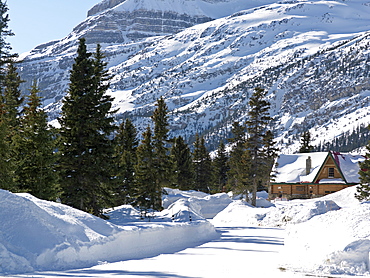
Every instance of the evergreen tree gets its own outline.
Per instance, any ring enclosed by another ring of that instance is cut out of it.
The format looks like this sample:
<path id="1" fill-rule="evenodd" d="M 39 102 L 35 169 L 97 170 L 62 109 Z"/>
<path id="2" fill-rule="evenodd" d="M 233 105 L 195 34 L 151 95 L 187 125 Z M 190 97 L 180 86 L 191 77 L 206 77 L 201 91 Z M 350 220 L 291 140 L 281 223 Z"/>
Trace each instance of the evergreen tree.
<path id="1" fill-rule="evenodd" d="M 10 128 L 9 133 L 10 131 L 9 138 L 15 133 L 17 128 L 19 125 L 19 117 L 21 113 L 21 105 L 23 104 L 24 98 L 21 94 L 20 87 L 21 83 L 24 82 L 20 77 L 15 66 L 15 62 L 9 60 L 6 73 L 4 80 L 4 89 L 1 95 L 0 94 L 1 100 L 3 104 L 4 113 L 4 117 L 8 124 Z"/>
<path id="2" fill-rule="evenodd" d="M 264 141 L 268 125 L 271 120 L 269 113 L 270 103 L 265 98 L 267 93 L 264 89 L 257 87 L 254 92 L 249 101 L 250 109 L 248 113 L 248 119 L 246 123 L 248 135 L 246 146 L 248 153 L 248 158 L 250 166 L 250 171 L 248 174 L 248 186 L 250 186 L 252 190 L 252 205 L 256 206 L 256 195 L 258 186 L 261 186 L 266 179 L 266 177 L 270 172 L 267 153 L 264 147 Z"/>
<path id="3" fill-rule="evenodd" d="M 15 35 L 8 28 L 9 17 L 8 13 L 8 8 L 5 1 L 0 0 L 0 188 L 12 191 L 16 191 L 13 178 L 14 174 L 14 165 L 13 161 L 11 141 L 9 140 L 12 128 L 11 130 L 8 120 L 8 113 L 5 101 L 4 100 L 5 81 L 8 70 L 8 64 L 12 62 L 12 58 L 16 57 L 16 55 L 10 53 L 11 48 L 10 44 L 6 42 L 6 38 Z M 8 82 L 10 77 L 8 74 Z"/>
<path id="4" fill-rule="evenodd" d="M 189 190 L 193 189 L 194 183 L 194 172 L 191 152 L 190 149 L 181 136 L 175 138 L 174 143 L 171 149 L 171 155 L 174 162 L 176 175 L 176 184 L 180 190 Z"/>
<path id="5" fill-rule="evenodd" d="M 8 8 L 5 1 L 1 0 L 0 1 L 0 92 L 1 94 L 5 86 L 4 83 L 5 74 L 7 65 L 9 62 L 11 57 L 12 58 L 16 56 L 16 55 L 10 53 L 11 48 L 10 44 L 6 41 L 6 37 L 13 36 L 14 36 L 14 33 L 10 30 L 8 28 L 9 16 L 7 12 L 8 12 Z"/>
<path id="6" fill-rule="evenodd" d="M 227 178 L 227 174 L 229 170 L 228 163 L 228 156 L 225 148 L 225 144 L 221 141 L 217 150 L 217 155 L 213 162 L 215 174 L 215 184 L 218 191 L 221 192 L 226 190 Z"/>
<path id="7" fill-rule="evenodd" d="M 309 131 L 306 131 L 302 134 L 301 139 L 301 146 L 299 150 L 300 153 L 308 153 L 312 152 L 314 148 L 313 147 L 310 143 L 311 143 L 311 136 Z"/>
<path id="8" fill-rule="evenodd" d="M 41 102 L 38 96 L 39 90 L 35 81 L 30 91 L 29 99 L 24 111 L 24 115 L 20 121 L 20 126 L 21 132 L 17 137 L 15 147 L 17 161 L 16 174 L 16 183 L 20 190 L 28 192 L 38 198 L 55 201 L 58 196 L 58 191 L 55 170 L 56 157 L 54 153 L 56 147 L 53 133 L 47 122 L 47 114 L 40 108 Z"/>
<path id="9" fill-rule="evenodd" d="M 174 181 L 174 171 L 169 154 L 168 141 L 168 109 L 163 98 L 157 100 L 156 108 L 152 116 L 152 119 L 154 123 L 153 148 L 154 148 L 154 166 L 156 170 L 157 175 L 156 179 L 159 184 L 159 186 L 163 187 L 172 185 Z"/>
<path id="10" fill-rule="evenodd" d="M 11 154 L 11 150 L 9 142 L 7 138 L 8 132 L 8 126 L 3 116 L 4 116 L 4 109 L 1 107 L 5 105 L 2 103 L 0 103 L 0 160 L 0 188 L 6 190 L 12 191 L 16 191 L 16 190 L 13 178 L 14 174 L 14 167 L 10 162 Z"/>
<path id="11" fill-rule="evenodd" d="M 228 139 L 229 143 L 230 143 L 231 147 L 230 155 L 228 163 L 228 168 L 230 169 L 227 174 L 228 177 L 227 182 L 228 186 L 228 190 L 232 190 L 235 194 L 239 194 L 244 192 L 246 187 L 245 182 L 245 176 L 247 172 L 248 165 L 245 162 L 244 157 L 246 149 L 246 134 L 245 136 L 246 130 L 245 126 L 241 125 L 237 122 L 233 122 L 232 130 L 233 137 Z"/>
<path id="12" fill-rule="evenodd" d="M 271 130 L 267 130 L 263 138 L 263 153 L 265 154 L 266 162 L 266 176 L 264 180 L 262 182 L 262 188 L 258 188 L 261 189 L 266 189 L 264 186 L 267 185 L 267 190 L 268 192 L 270 190 L 270 186 L 271 180 L 275 179 L 275 173 L 272 172 L 273 167 L 276 159 L 278 156 L 278 151 L 279 149 L 275 146 L 276 144 L 273 133 Z"/>
<path id="13" fill-rule="evenodd" d="M 138 207 L 142 213 L 142 217 L 147 217 L 149 212 L 153 211 L 157 211 L 162 209 L 162 190 L 157 180 L 157 175 L 156 170 L 154 167 L 154 157 L 152 137 L 152 133 L 149 125 L 143 135 L 143 139 L 137 150 L 137 163 L 135 166 L 135 170 L 136 188 L 134 205 Z"/>
<path id="14" fill-rule="evenodd" d="M 117 205 L 126 204 L 130 204 L 133 200 L 133 196 L 135 172 L 134 166 L 136 165 L 136 151 L 138 146 L 137 131 L 131 120 L 127 118 L 123 123 L 119 126 L 118 133 L 115 139 L 116 143 L 115 144 L 116 148 L 115 152 L 115 156 L 118 160 L 118 168 L 117 179 L 118 183 L 117 187 L 118 197 Z"/>
<path id="15" fill-rule="evenodd" d="M 213 177 L 211 161 L 210 155 L 205 146 L 205 142 L 204 138 L 196 134 L 196 139 L 194 143 L 193 162 L 194 166 L 195 182 L 195 189 L 203 192 L 210 193 L 211 189 L 211 185 Z"/>
<path id="16" fill-rule="evenodd" d="M 98 45 L 94 58 L 87 50 L 84 38 L 81 38 L 71 73 L 68 94 L 63 101 L 62 112 L 59 121 L 61 126 L 60 133 L 60 181 L 63 192 L 62 201 L 67 204 L 98 216 L 103 217 L 102 211 L 104 207 L 112 205 L 114 147 L 111 136 L 115 129 L 113 114 L 111 110 L 113 98 L 105 93 L 109 85 L 105 68 L 106 64 L 102 60 L 103 56 Z"/>
<path id="17" fill-rule="evenodd" d="M 359 173 L 360 177 L 360 184 L 357 188 L 357 192 L 355 195 L 356 198 L 361 201 L 369 201 L 370 199 L 370 147 L 370 141 L 369 141 L 366 147 L 367 152 L 366 155 L 366 160 L 360 163 L 360 169 Z M 370 124 L 368 127 L 369 131 L 370 129 Z"/>
<path id="18" fill-rule="evenodd" d="M 3 170 L 3 179 L 4 183 L 0 185 L 4 189 L 10 190 L 14 192 L 18 190 L 15 184 L 14 173 L 17 161 L 14 148 L 15 140 L 16 136 L 19 136 L 19 124 L 20 108 L 23 101 L 19 87 L 22 81 L 17 73 L 15 65 L 11 60 L 9 60 L 5 76 L 3 82 L 4 87 L 1 92 L 0 97 L 0 131 L 2 139 L 2 148 L 0 151 L 1 160 L 0 164 L 4 164 L 0 166 Z"/>

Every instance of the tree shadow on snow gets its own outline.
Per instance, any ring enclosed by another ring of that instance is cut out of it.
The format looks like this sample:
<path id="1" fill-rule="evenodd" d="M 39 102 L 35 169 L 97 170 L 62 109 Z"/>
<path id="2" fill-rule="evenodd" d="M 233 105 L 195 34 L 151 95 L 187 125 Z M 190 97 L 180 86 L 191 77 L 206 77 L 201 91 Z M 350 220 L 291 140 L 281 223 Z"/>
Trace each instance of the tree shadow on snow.
<path id="1" fill-rule="evenodd" d="M 256 235 L 255 233 L 252 235 L 234 235 L 230 233 L 230 231 L 237 230 L 259 229 L 263 230 L 272 229 L 280 229 L 278 228 L 268 228 L 262 227 L 264 228 L 254 227 L 224 227 L 220 228 L 216 228 L 220 234 L 220 238 L 214 241 L 219 242 L 224 242 L 247 243 L 259 244 L 276 245 L 284 245 L 284 239 L 279 237 L 274 237 L 262 235 Z"/>
<path id="2" fill-rule="evenodd" d="M 74 270 L 66 271 L 62 273 L 42 273 L 42 277 L 46 277 L 50 276 L 51 277 L 80 278 L 85 278 L 108 277 L 124 277 L 129 275 L 132 276 L 151 278 L 151 277 L 160 278 L 195 278 L 197 277 L 192 277 L 180 275 L 169 273 L 158 272 L 152 271 L 136 271 L 114 270 L 107 270 L 85 269 L 81 269 L 79 270 Z M 31 277 L 40 277 L 36 275 Z"/>

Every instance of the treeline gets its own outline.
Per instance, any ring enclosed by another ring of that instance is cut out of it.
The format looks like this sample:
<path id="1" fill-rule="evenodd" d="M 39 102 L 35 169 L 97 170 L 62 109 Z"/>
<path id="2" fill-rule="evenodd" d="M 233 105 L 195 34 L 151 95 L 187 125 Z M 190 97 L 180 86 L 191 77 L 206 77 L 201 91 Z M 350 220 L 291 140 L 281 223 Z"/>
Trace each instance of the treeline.
<path id="1" fill-rule="evenodd" d="M 370 139 L 370 131 L 366 125 L 359 125 L 351 131 L 348 131 L 337 137 L 331 142 L 322 143 L 314 148 L 314 151 L 328 151 L 330 150 L 344 152 L 349 152 L 361 147 L 366 146 Z"/>
<path id="2" fill-rule="evenodd" d="M 256 191 L 269 183 L 272 165 L 277 152 L 274 147 L 273 134 L 267 129 L 271 119 L 268 114 L 270 104 L 266 99 L 266 91 L 257 87 L 249 102 L 248 120 L 242 124 L 235 122 L 232 129 L 232 138 L 227 139 L 232 149 L 226 153 L 225 142 L 220 142 L 216 155 L 212 158 L 206 148 L 204 138 L 197 135 L 191 148 L 187 145 L 182 137 L 169 138 L 168 109 L 163 98 L 158 99 L 151 118 L 152 122 L 142 134 L 138 134 L 136 128 L 128 117 L 117 127 L 114 116 L 116 112 L 112 107 L 113 98 L 107 94 L 111 78 L 108 74 L 101 49 L 98 44 L 94 53 L 88 52 L 84 38 L 80 39 L 74 64 L 70 72 L 70 81 L 66 97 L 63 99 L 58 129 L 48 124 L 46 112 L 41 107 L 38 84 L 34 81 L 25 99 L 21 93 L 19 85 L 23 82 L 17 72 L 16 56 L 10 54 L 10 45 L 5 42 L 4 38 L 13 34 L 7 29 L 8 18 L 6 5 L 0 0 L 1 23 L 0 30 L 0 188 L 14 192 L 27 192 L 42 199 L 60 202 L 104 218 L 103 209 L 124 204 L 130 204 L 140 209 L 145 217 L 150 211 L 162 209 L 161 200 L 164 187 L 172 187 L 184 190 L 198 190 L 211 193 L 228 190 L 248 196 L 252 192 L 252 204 L 256 204 Z"/>
<path id="3" fill-rule="evenodd" d="M 33 84 L 25 105 L 19 87 L 21 80 L 12 61 L 8 61 L 1 90 L 0 131 L 2 145 L 0 146 L 1 188 L 16 192 L 28 192 L 37 197 L 48 200 L 59 200 L 63 203 L 102 217 L 104 208 L 125 204 L 130 204 L 139 208 L 144 215 L 153 210 L 161 210 L 161 195 L 164 187 L 172 187 L 184 190 L 197 190 L 210 193 L 231 190 L 237 193 L 253 193 L 252 203 L 258 189 L 268 184 L 272 164 L 276 155 L 272 133 L 266 129 L 271 119 L 267 114 L 269 104 L 265 99 L 266 91 L 257 87 L 251 98 L 249 118 L 244 124 L 234 123 L 232 130 L 233 137 L 228 140 L 232 147 L 230 153 L 226 152 L 225 145 L 222 141 L 213 159 L 207 151 L 204 138 L 197 135 L 192 148 L 186 144 L 182 137 L 168 138 L 168 109 L 163 98 L 158 99 L 151 118 L 153 123 L 140 136 L 129 118 L 125 119 L 119 126 L 115 125 L 112 103 L 113 98 L 106 94 L 110 80 L 99 44 L 95 53 L 89 53 L 86 48 L 85 39 L 80 39 L 76 57 L 70 75 L 68 94 L 64 99 L 59 120 L 60 128 L 54 128 L 48 125 L 46 113 L 40 108 L 41 104 L 37 82 Z"/>

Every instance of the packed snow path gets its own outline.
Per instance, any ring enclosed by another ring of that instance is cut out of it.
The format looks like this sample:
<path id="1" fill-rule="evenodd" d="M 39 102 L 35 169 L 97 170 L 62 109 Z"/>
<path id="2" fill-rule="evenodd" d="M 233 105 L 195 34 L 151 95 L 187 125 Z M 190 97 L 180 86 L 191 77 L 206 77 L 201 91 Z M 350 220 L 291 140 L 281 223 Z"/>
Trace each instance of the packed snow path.
<path id="1" fill-rule="evenodd" d="M 259 277 L 263 278 L 274 277 L 308 277 L 301 274 L 290 273 L 280 270 L 278 265 L 279 259 L 279 252 L 283 246 L 284 242 L 284 229 L 277 228 L 257 227 L 218 227 L 221 237 L 218 239 L 204 244 L 194 248 L 189 248 L 174 254 L 163 254 L 155 257 L 138 260 L 132 260 L 103 264 L 91 268 L 58 272 L 33 273 L 32 275 L 17 275 L 11 277 L 46 277 L 50 278 L 59 277 L 91 277 L 89 278 L 102 277 L 110 278 L 117 277 L 149 277 L 200 278 L 251 277 Z"/>

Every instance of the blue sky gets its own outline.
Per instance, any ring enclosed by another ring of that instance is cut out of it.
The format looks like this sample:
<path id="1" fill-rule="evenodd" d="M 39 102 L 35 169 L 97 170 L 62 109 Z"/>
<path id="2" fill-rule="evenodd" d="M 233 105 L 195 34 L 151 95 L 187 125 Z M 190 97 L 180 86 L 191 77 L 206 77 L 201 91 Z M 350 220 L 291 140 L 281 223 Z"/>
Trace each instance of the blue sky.
<path id="1" fill-rule="evenodd" d="M 12 45 L 13 51 L 20 54 L 30 50 L 40 44 L 53 40 L 60 39 L 66 36 L 75 26 L 86 18 L 88 10 L 96 4 L 103 0 L 6 0 L 9 9 L 8 13 L 10 18 L 9 27 L 15 34 L 15 36 L 6 38 L 8 42 Z"/>

